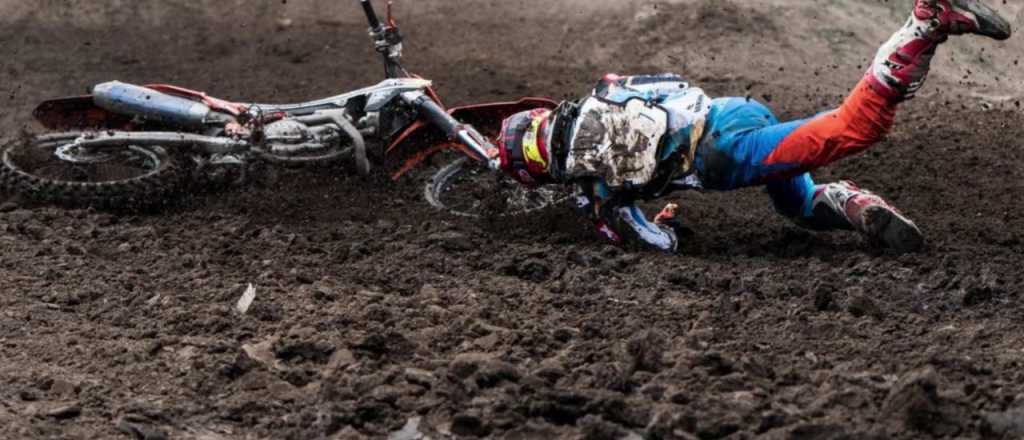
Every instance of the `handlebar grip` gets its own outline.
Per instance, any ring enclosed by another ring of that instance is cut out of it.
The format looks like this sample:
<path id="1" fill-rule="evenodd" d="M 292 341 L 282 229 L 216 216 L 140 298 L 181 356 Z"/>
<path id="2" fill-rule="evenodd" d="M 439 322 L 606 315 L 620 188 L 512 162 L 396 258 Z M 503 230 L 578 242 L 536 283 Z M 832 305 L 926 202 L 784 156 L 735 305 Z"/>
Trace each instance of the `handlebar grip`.
<path id="1" fill-rule="evenodd" d="M 381 23 L 376 13 L 370 0 L 360 0 L 363 9 L 371 28 L 376 31 L 381 28 Z"/>

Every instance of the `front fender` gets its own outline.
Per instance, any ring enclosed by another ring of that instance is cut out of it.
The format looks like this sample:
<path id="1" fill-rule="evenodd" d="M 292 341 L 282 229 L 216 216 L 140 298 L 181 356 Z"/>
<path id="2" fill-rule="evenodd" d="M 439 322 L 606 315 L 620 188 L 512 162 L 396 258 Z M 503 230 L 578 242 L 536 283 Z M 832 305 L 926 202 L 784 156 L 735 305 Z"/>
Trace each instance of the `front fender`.
<path id="1" fill-rule="evenodd" d="M 459 144 L 452 142 L 441 129 L 422 121 L 418 121 L 399 134 L 384 152 L 387 163 L 397 166 L 397 170 L 391 175 L 392 179 L 397 180 L 435 153 L 450 148 L 463 148 Z M 465 124 L 471 125 L 486 137 L 493 139 L 500 133 L 502 123 L 505 119 L 517 113 L 538 108 L 554 109 L 559 103 L 548 98 L 524 98 L 518 101 L 481 104 L 452 108 L 448 112 L 453 118 Z"/>

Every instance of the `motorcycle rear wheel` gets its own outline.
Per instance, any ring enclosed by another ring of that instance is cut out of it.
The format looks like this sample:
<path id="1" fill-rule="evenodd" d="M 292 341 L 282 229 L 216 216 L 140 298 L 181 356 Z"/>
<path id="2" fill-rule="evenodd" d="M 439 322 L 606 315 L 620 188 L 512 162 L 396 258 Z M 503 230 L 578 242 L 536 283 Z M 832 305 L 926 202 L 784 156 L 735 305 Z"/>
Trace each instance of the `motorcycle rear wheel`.
<path id="1" fill-rule="evenodd" d="M 4 148 L 0 162 L 0 185 L 32 202 L 73 207 L 92 207 L 106 209 L 136 209 L 149 208 L 165 204 L 180 190 L 185 181 L 183 173 L 164 148 L 132 146 L 88 154 L 75 151 L 75 147 L 69 146 L 81 133 L 67 132 L 43 135 L 27 140 L 17 141 Z M 66 158 L 83 159 L 73 161 Z"/>
<path id="2" fill-rule="evenodd" d="M 459 217 L 472 218 L 497 218 L 521 216 L 541 211 L 563 203 L 572 198 L 573 194 L 562 187 L 551 186 L 536 188 L 529 188 L 504 175 L 485 170 L 473 164 L 468 157 L 463 156 L 451 162 L 436 172 L 426 185 L 424 195 L 428 203 L 438 209 Z"/>

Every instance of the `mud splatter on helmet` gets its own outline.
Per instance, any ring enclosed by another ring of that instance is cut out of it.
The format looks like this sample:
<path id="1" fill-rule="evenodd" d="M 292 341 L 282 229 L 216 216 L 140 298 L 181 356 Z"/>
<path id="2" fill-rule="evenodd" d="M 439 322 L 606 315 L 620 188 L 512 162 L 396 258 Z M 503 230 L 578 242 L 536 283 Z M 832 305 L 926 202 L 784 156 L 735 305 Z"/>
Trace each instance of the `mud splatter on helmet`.
<path id="1" fill-rule="evenodd" d="M 527 185 L 537 185 L 554 182 L 552 174 L 555 160 L 552 154 L 552 134 L 554 130 L 553 113 L 550 109 L 541 108 L 515 114 L 504 121 L 498 143 L 500 154 L 501 167 L 516 180 Z"/>

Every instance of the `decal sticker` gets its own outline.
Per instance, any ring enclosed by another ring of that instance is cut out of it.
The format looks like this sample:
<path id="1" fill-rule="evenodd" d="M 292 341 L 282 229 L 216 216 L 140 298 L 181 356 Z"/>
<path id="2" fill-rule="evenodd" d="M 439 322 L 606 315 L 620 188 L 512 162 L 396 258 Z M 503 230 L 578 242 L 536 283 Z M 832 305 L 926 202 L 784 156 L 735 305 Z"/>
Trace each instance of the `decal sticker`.
<path id="1" fill-rule="evenodd" d="M 538 118 L 533 120 L 530 128 L 525 134 L 523 140 L 523 152 L 528 161 L 541 164 L 544 169 L 548 169 L 548 163 L 542 155 L 538 141 L 538 137 L 543 119 Z"/>

